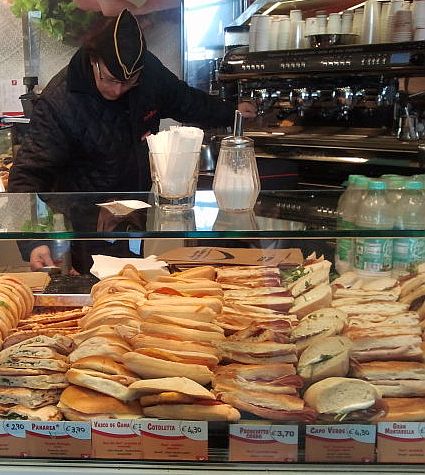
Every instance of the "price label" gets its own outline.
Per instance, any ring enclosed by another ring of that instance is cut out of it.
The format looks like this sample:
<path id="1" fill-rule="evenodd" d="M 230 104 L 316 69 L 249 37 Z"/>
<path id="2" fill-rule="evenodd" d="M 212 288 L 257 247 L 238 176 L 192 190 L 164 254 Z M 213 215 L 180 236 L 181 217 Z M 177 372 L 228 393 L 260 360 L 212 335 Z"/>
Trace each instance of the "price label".
<path id="1" fill-rule="evenodd" d="M 143 459 L 150 460 L 181 460 L 202 461 L 208 459 L 208 424 L 204 421 L 183 421 L 146 419 L 141 421 L 142 427 L 142 437 Z"/>
<path id="2" fill-rule="evenodd" d="M 108 419 L 104 420 L 92 420 L 92 434 L 93 456 L 97 458 L 123 459 L 140 460 L 142 455 L 142 442 L 140 434 L 141 424 L 140 420 L 129 420 Z"/>
<path id="3" fill-rule="evenodd" d="M 378 424 L 377 450 L 379 463 L 404 463 L 425 464 L 425 423 L 407 422 L 383 422 Z"/>
<path id="4" fill-rule="evenodd" d="M 189 423 L 186 421 L 180 422 L 180 431 L 182 435 L 189 439 L 193 440 L 197 440 L 208 441 L 208 427 L 206 422 L 195 422 Z"/>
<path id="5" fill-rule="evenodd" d="M 229 461 L 280 462 L 296 462 L 298 458 L 298 427 L 291 425 L 268 425 L 246 424 L 231 424 L 229 427 Z"/>
<path id="6" fill-rule="evenodd" d="M 7 421 L 3 421 L 2 426 L 3 430 L 1 435 L 6 434 L 19 438 L 25 438 L 26 436 L 26 431 L 29 425 L 27 421 L 17 421 L 9 420 Z"/>
<path id="7" fill-rule="evenodd" d="M 334 425 L 306 425 L 306 462 L 355 462 L 370 463 L 375 460 L 376 425 L 348 424 Z"/>
<path id="8" fill-rule="evenodd" d="M 64 422 L 64 432 L 70 437 L 81 440 L 91 440 L 91 424 L 83 422 Z"/>
<path id="9" fill-rule="evenodd" d="M 32 457 L 76 458 L 87 458 L 91 457 L 91 435 L 90 424 L 82 422 L 70 422 L 62 421 L 60 422 L 31 422 L 27 432 L 28 436 L 29 452 Z"/>
<path id="10" fill-rule="evenodd" d="M 0 428 L 0 456 L 9 457 L 25 457 L 29 455 L 29 451 L 26 431 L 29 426 L 29 421 L 13 420 L 1 421 Z"/>

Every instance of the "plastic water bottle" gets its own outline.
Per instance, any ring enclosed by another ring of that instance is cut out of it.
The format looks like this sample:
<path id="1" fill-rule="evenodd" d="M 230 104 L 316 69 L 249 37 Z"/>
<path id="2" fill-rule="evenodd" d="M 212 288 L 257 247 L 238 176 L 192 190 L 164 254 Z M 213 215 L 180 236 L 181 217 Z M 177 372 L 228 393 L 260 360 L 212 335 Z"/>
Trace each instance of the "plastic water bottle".
<path id="1" fill-rule="evenodd" d="M 360 276 L 365 277 L 390 276 L 392 267 L 392 253 L 393 243 L 391 239 L 379 238 L 356 238 L 354 266 Z M 358 210 L 356 224 L 358 230 L 389 230 L 393 228 L 393 218 L 392 207 L 386 196 L 386 183 L 380 180 L 370 180 L 368 184 L 368 192 L 365 198 L 360 204 Z"/>
<path id="2" fill-rule="evenodd" d="M 405 190 L 402 197 L 397 204 L 395 211 L 396 218 L 394 225 L 395 229 L 406 230 L 425 230 L 425 207 L 424 186 L 422 182 L 417 180 L 408 180 L 405 185 Z M 425 238 L 411 237 L 394 239 L 393 258 L 393 276 L 398 277 L 414 271 L 415 265 L 425 261 Z"/>
<path id="3" fill-rule="evenodd" d="M 354 230 L 356 226 L 357 211 L 360 203 L 364 198 L 367 187 L 368 178 L 360 175 L 350 175 L 347 188 L 338 201 L 337 213 L 338 213 L 337 230 Z M 339 274 L 352 270 L 354 262 L 355 238 L 339 238 L 336 243 L 335 268 Z"/>
<path id="4" fill-rule="evenodd" d="M 55 265 L 60 268 L 62 274 L 67 275 L 72 267 L 71 258 L 71 244 L 69 240 L 55 239 L 50 244 L 51 257 Z M 61 214 L 53 214 L 53 227 L 55 232 L 60 232 L 66 231 L 66 227 L 64 221 L 64 216 Z"/>
<path id="5" fill-rule="evenodd" d="M 384 180 L 387 185 L 387 199 L 392 205 L 396 205 L 402 197 L 405 186 L 406 181 L 406 177 L 398 175 L 385 176 Z"/>

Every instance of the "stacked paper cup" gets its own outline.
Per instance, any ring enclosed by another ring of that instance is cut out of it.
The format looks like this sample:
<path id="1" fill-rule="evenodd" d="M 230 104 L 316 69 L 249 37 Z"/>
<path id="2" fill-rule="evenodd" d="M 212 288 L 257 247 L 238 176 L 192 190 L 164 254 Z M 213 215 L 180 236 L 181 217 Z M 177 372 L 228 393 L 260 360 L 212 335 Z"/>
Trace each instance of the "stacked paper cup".
<path id="1" fill-rule="evenodd" d="M 271 22 L 269 36 L 269 50 L 277 50 L 278 48 L 279 33 L 280 19 L 280 15 L 276 15 L 271 17 Z"/>
<path id="2" fill-rule="evenodd" d="M 327 33 L 330 34 L 340 34 L 342 25 L 341 22 L 341 17 L 339 13 L 330 13 L 329 16 L 327 26 Z"/>
<path id="3" fill-rule="evenodd" d="M 414 41 L 420 41 L 425 40 L 425 0 L 416 0 L 414 3 L 414 8 L 413 12 L 414 24 L 415 31 L 414 32 Z"/>
<path id="4" fill-rule="evenodd" d="M 269 46 L 269 37 L 271 26 L 272 20 L 271 16 L 265 15 L 260 15 L 257 21 L 256 27 L 255 42 L 255 51 L 267 51 Z"/>
<path id="5" fill-rule="evenodd" d="M 341 33 L 344 34 L 351 34 L 353 29 L 353 19 L 354 15 L 352 11 L 343 11 L 341 25 Z"/>
<path id="6" fill-rule="evenodd" d="M 249 35 L 249 51 L 251 52 L 255 52 L 256 33 L 257 27 L 258 19 L 261 15 L 253 15 L 251 18 L 250 28 Z"/>
<path id="7" fill-rule="evenodd" d="M 357 37 L 356 42 L 360 44 L 363 32 L 363 25 L 364 9 L 360 8 L 355 10 L 354 14 L 353 23 L 353 34 L 357 35 Z"/>
<path id="8" fill-rule="evenodd" d="M 381 13 L 381 19 L 380 24 L 381 34 L 380 41 L 381 43 L 385 43 L 390 41 L 390 12 L 391 4 L 388 2 L 382 4 Z"/>
<path id="9" fill-rule="evenodd" d="M 396 11 L 392 18 L 391 27 L 392 30 L 391 35 L 391 42 L 403 42 L 412 40 L 412 33 L 413 29 L 412 22 L 412 10 L 403 10 Z"/>
<path id="10" fill-rule="evenodd" d="M 289 49 L 290 43 L 290 29 L 291 23 L 290 19 L 288 15 L 281 15 L 281 18 L 279 24 L 278 47 L 278 49 L 282 50 Z"/>
<path id="11" fill-rule="evenodd" d="M 317 17 L 311 17 L 306 19 L 305 34 L 307 36 L 313 35 L 317 35 L 318 33 Z"/>
<path id="12" fill-rule="evenodd" d="M 381 4 L 376 0 L 366 0 L 363 21 L 362 44 L 372 44 L 380 42 L 380 12 Z"/>
<path id="13" fill-rule="evenodd" d="M 326 12 L 324 12 L 318 11 L 316 15 L 318 34 L 326 34 L 327 32 L 327 16 Z"/>

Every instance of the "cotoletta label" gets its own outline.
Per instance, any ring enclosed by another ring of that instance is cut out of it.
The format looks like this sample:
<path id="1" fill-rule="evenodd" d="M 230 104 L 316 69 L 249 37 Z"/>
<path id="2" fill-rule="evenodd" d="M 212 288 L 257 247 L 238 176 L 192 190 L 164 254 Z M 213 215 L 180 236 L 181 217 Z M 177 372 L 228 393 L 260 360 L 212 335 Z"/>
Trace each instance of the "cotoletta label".
<path id="1" fill-rule="evenodd" d="M 378 424 L 378 441 L 377 446 L 378 458 L 378 462 L 383 463 L 416 463 L 421 464 L 425 463 L 425 423 L 409 422 L 383 422 Z"/>
<path id="2" fill-rule="evenodd" d="M 306 425 L 306 453 L 305 457 L 307 462 L 358 462 L 369 463 L 375 461 L 375 452 L 376 426 L 372 425 L 350 424 L 342 424 L 338 425 Z"/>
<path id="3" fill-rule="evenodd" d="M 30 455 L 34 457 L 78 458 L 89 458 L 91 455 L 91 428 L 89 423 L 81 422 L 72 422 L 63 421 L 59 422 L 29 422 L 29 426 L 27 430 L 27 436 Z"/>
<path id="4" fill-rule="evenodd" d="M 229 427 L 229 461 L 258 461 L 281 462 L 296 462 L 298 458 L 298 427 L 287 425 L 267 425 L 245 424 L 231 424 Z"/>
<path id="5" fill-rule="evenodd" d="M 208 425 L 206 421 L 186 421 L 143 419 L 141 424 L 143 455 L 143 459 L 158 460 L 193 460 L 202 461 L 208 459 Z"/>
<path id="6" fill-rule="evenodd" d="M 137 459 L 141 459 L 142 451 L 142 443 L 140 433 L 140 421 L 127 419 L 123 420 L 115 419 L 108 419 L 104 420 L 92 420 L 92 436 L 93 456 L 97 458 Z"/>
<path id="7" fill-rule="evenodd" d="M 16 420 L 18 421 L 10 420 L 0 422 L 0 456 L 9 457 L 24 457 L 29 455 L 28 443 L 26 437 L 26 432 L 30 424 L 28 421 Z"/>

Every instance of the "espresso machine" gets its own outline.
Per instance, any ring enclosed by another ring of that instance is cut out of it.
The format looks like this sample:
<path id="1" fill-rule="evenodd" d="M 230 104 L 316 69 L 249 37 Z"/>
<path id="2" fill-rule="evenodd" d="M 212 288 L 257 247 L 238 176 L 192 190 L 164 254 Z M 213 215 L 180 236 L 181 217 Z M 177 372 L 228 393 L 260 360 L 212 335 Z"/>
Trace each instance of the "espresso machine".
<path id="1" fill-rule="evenodd" d="M 298 185 L 305 188 L 324 187 L 339 187 L 351 173 L 375 176 L 390 173 L 410 175 L 423 172 L 425 165 L 425 41 L 413 42 L 364 45 L 352 45 L 279 51 L 248 52 L 246 48 L 233 49 L 223 58 L 219 73 L 219 89 L 222 99 L 236 102 L 244 100 L 255 101 L 258 108 L 258 117 L 252 121 L 246 121 L 244 134 L 254 139 L 257 159 L 272 159 L 296 165 L 298 172 Z"/>

